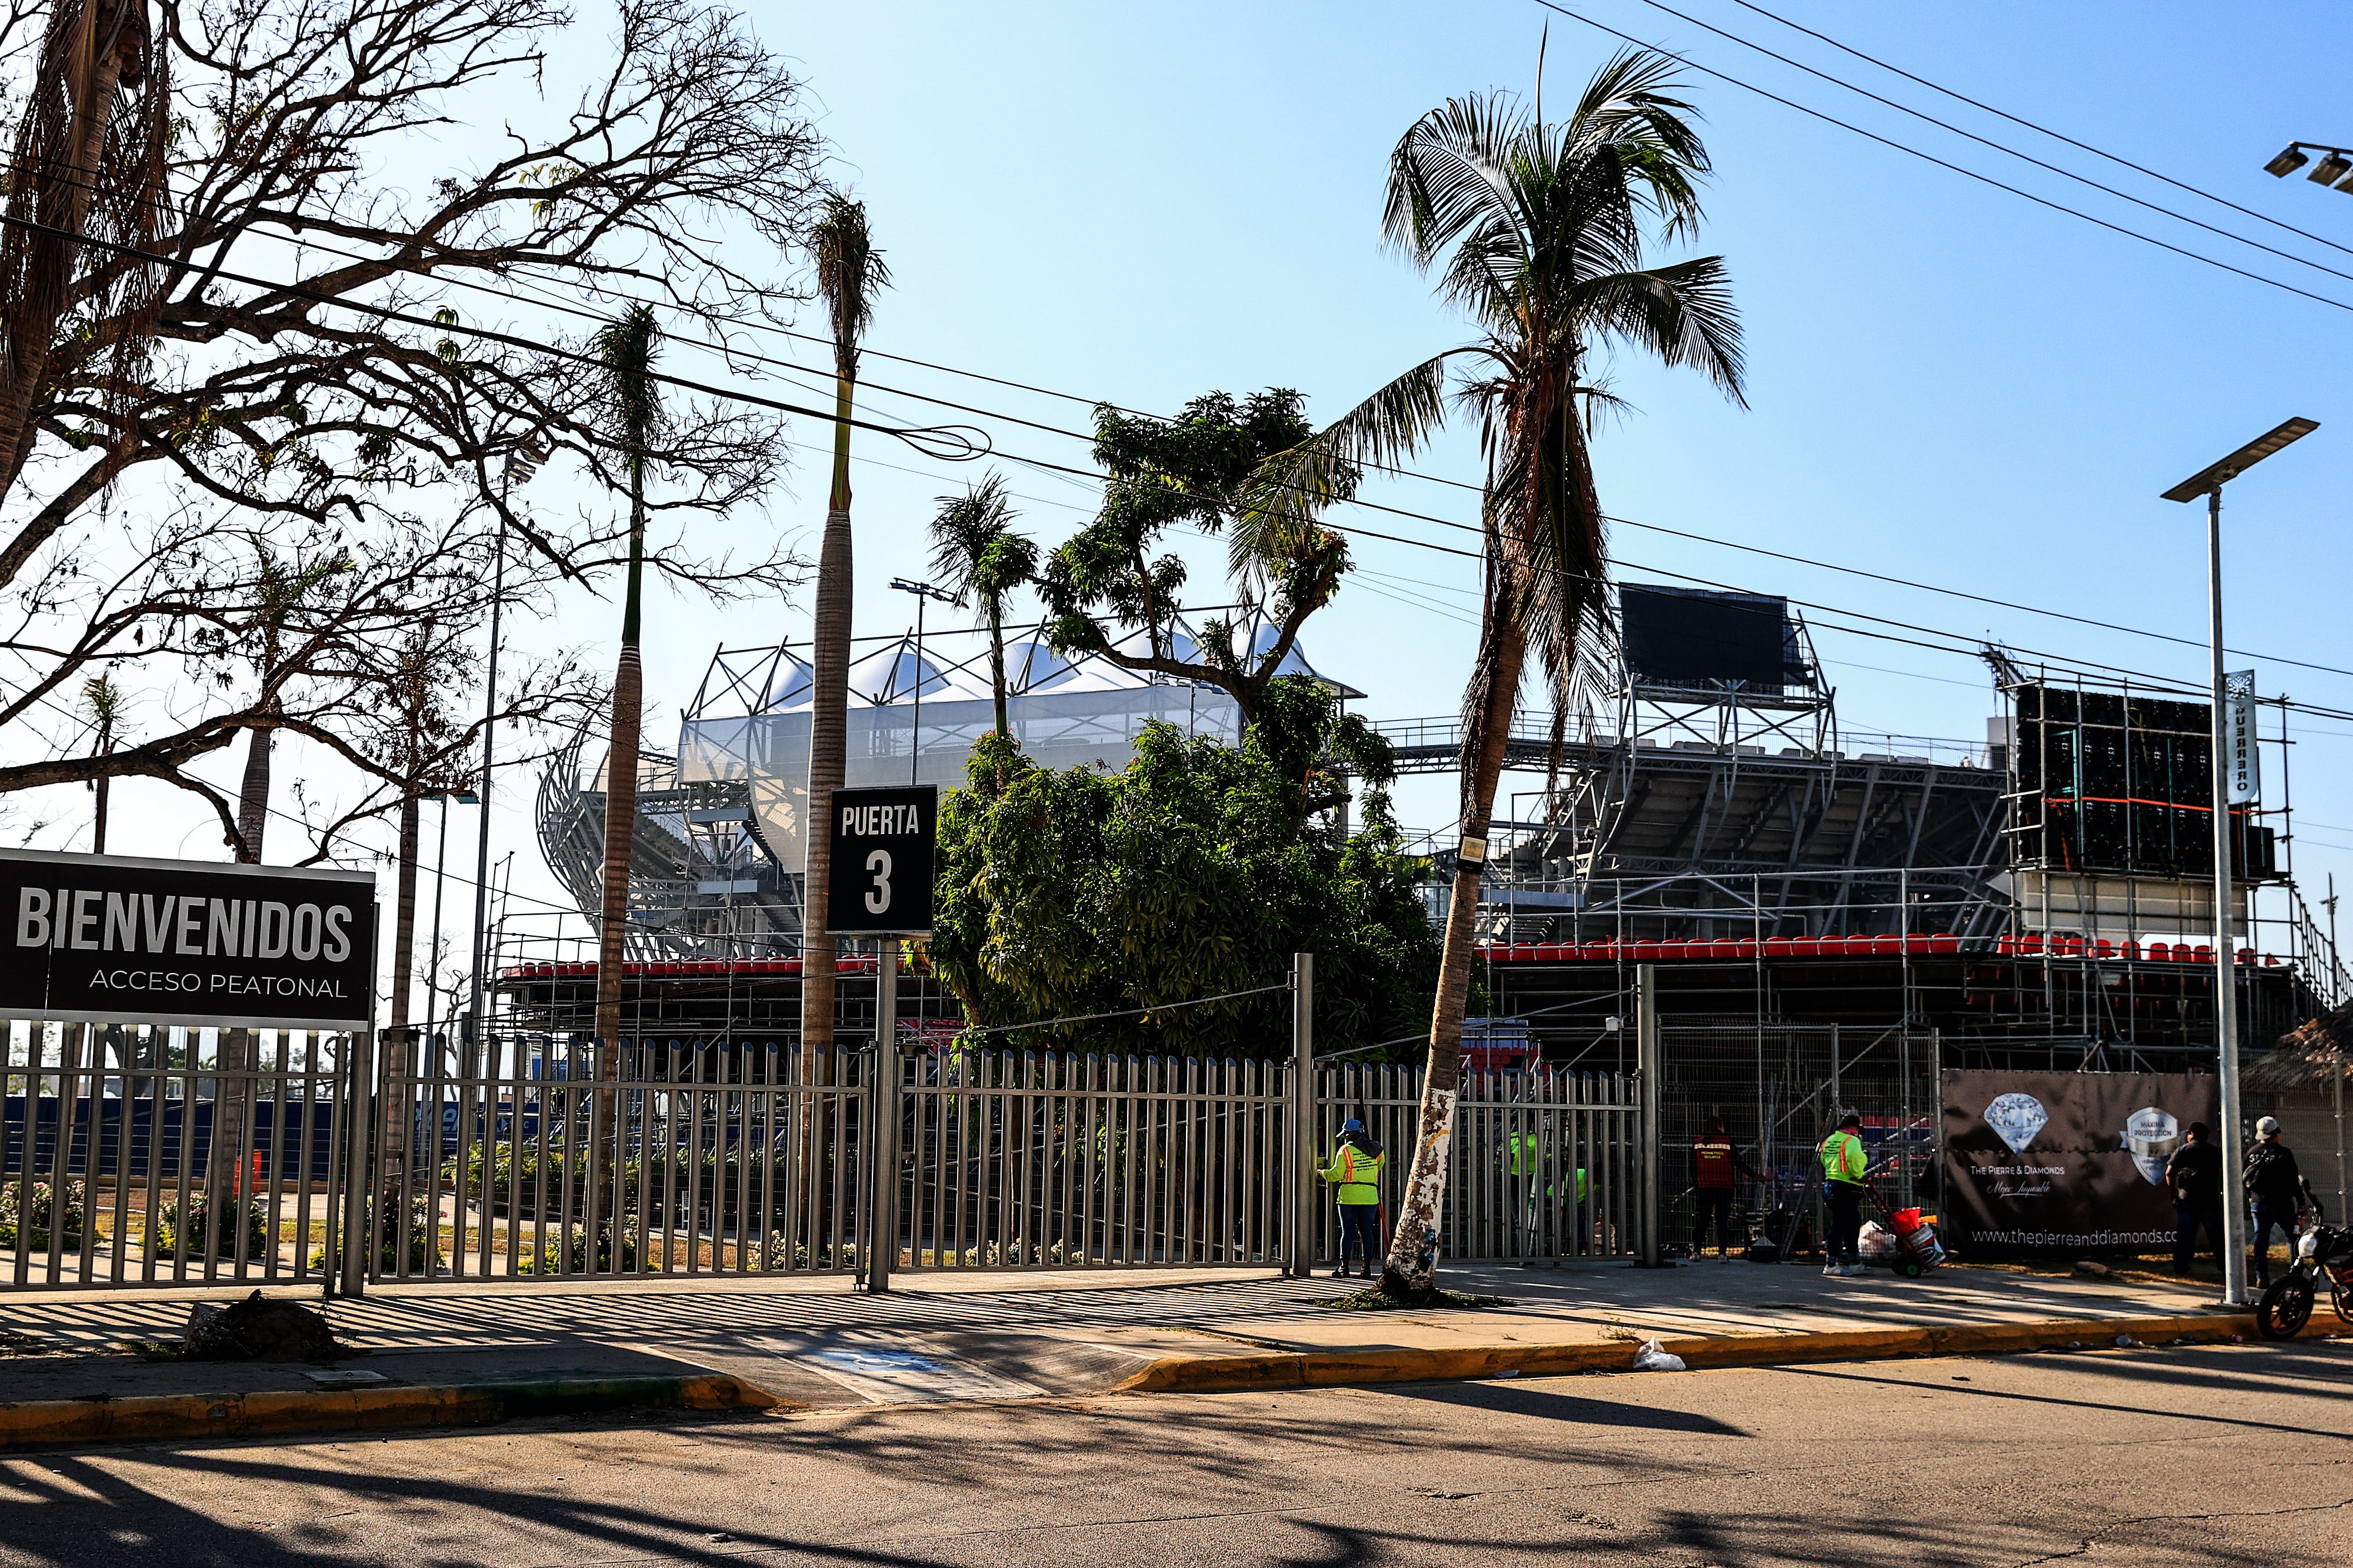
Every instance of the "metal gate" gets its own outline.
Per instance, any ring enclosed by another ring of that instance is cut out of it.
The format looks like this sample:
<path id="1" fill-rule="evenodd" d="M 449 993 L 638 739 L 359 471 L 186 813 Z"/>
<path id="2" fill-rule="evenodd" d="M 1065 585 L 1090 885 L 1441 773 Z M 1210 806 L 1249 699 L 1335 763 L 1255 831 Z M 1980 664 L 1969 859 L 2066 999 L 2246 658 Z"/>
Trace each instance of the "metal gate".
<path id="1" fill-rule="evenodd" d="M 332 1270 L 338 1253 L 342 1182 L 350 1152 L 341 1112 L 344 1075 L 356 1037 L 344 1034 L 0 1020 L 0 1070 L 5 1070 L 5 1161 L 0 1163 L 0 1269 L 13 1287 L 76 1288 L 229 1283 L 313 1283 Z"/>
<path id="2" fill-rule="evenodd" d="M 1465 1072 L 1461 1077 L 1440 1230 L 1440 1256 L 1465 1261 L 1633 1256 L 1641 1251 L 1642 1106 L 1635 1076 L 1538 1071 Z M 1390 1171 L 1400 1172 L 1412 1156 L 1423 1074 L 1419 1068 L 1350 1066 L 1318 1070 L 1315 1149 L 1329 1149 L 1345 1120 L 1359 1118 L 1390 1154 Z M 1337 1223 L 1331 1205 L 1318 1205 L 1317 1260 L 1336 1258 Z"/>
<path id="3" fill-rule="evenodd" d="M 385 1030 L 377 1172 L 368 1205 L 376 1243 L 368 1278 L 381 1279 L 846 1273 L 858 1268 L 871 1108 L 868 1051 L 719 1040 L 628 1041 L 607 1055 L 585 1040 L 523 1035 L 472 1042 Z"/>

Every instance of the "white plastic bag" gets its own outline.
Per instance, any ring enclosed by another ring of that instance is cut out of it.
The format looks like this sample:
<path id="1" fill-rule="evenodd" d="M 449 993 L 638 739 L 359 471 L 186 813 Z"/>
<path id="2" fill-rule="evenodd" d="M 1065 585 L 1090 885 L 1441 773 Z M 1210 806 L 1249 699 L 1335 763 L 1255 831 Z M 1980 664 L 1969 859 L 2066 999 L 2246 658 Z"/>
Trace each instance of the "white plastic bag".
<path id="1" fill-rule="evenodd" d="M 1859 1234 L 1857 1247 L 1860 1257 L 1866 1262 L 1892 1264 L 1900 1257 L 1900 1243 L 1895 1235 L 1874 1221 L 1863 1223 Z"/>
<path id="2" fill-rule="evenodd" d="M 1644 1344 L 1632 1362 L 1632 1371 L 1650 1371 L 1680 1372 L 1686 1370 L 1686 1364 L 1682 1358 L 1665 1351 L 1660 1339 L 1654 1336 Z"/>

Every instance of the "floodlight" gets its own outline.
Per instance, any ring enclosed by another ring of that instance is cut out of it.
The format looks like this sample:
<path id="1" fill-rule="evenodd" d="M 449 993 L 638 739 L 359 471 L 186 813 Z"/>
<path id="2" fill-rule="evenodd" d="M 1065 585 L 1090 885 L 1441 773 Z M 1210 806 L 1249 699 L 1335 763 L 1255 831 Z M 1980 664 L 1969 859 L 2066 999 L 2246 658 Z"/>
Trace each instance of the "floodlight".
<path id="1" fill-rule="evenodd" d="M 2220 490 L 2221 486 L 2318 426 L 2316 421 L 2297 417 L 2289 419 L 2254 441 L 2181 483 L 2162 493 L 2162 499 L 2187 503 Z"/>
<path id="2" fill-rule="evenodd" d="M 2307 178 L 2316 183 L 2331 185 L 2349 172 L 2353 172 L 2353 160 L 2341 152 L 2331 151 L 2315 167 Z"/>
<path id="3" fill-rule="evenodd" d="M 2353 174 L 2348 174 L 2347 177 L 2337 182 L 2333 188 L 2337 190 L 2349 194 L 2353 194 Z"/>
<path id="4" fill-rule="evenodd" d="M 2304 165 L 2309 160 L 2297 144 L 2291 144 L 2263 166 L 2266 173 L 2283 178 Z"/>

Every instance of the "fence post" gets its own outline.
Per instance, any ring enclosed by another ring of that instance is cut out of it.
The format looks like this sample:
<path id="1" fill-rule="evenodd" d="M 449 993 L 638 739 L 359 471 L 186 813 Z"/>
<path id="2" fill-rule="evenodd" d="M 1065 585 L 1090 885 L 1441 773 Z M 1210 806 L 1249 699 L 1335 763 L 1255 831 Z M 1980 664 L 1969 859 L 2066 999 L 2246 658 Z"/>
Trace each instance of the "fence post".
<path id="1" fill-rule="evenodd" d="M 368 1195 L 373 1185 L 370 1155 L 375 1077 L 373 1028 L 363 1028 L 346 1036 L 348 1059 L 344 1079 L 345 1152 L 343 1162 L 342 1221 L 340 1227 L 341 1295 L 353 1299 L 364 1295 L 370 1250 L 366 1222 Z"/>
<path id="2" fill-rule="evenodd" d="M 1294 953 L 1293 973 L 1293 1064 L 1287 1140 L 1290 1147 L 1284 1164 L 1291 1190 L 1288 1209 L 1287 1274 L 1294 1279 L 1312 1276 L 1316 1260 L 1314 1237 L 1315 1207 L 1314 1137 L 1316 1089 L 1313 1034 L 1313 953 Z"/>
<path id="3" fill-rule="evenodd" d="M 1640 1255 L 1643 1267 L 1660 1267 L 1662 1263 L 1661 1165 L 1661 1098 L 1662 1061 L 1655 964 L 1642 963 L 1635 967 L 1636 1029 L 1641 1121 L 1640 1160 Z"/>
<path id="4" fill-rule="evenodd" d="M 900 1125 L 900 1068 L 896 1036 L 897 973 L 902 942 L 893 935 L 878 942 L 876 1032 L 869 1096 L 870 1118 L 863 1143 L 868 1180 L 860 1184 L 868 1201 L 860 1238 L 868 1292 L 887 1292 L 897 1253 L 898 1133 Z"/>

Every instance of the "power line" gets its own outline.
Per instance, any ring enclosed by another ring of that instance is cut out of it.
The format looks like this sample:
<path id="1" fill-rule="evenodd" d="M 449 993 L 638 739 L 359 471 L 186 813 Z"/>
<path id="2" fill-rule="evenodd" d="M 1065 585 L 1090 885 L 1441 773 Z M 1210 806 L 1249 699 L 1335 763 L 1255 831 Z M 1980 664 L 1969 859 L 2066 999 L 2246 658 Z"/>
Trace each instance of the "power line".
<path id="1" fill-rule="evenodd" d="M 494 329 L 436 321 L 385 306 L 343 299 L 296 285 L 287 285 L 216 267 L 206 268 L 208 276 L 335 308 L 439 331 L 459 332 L 596 369 L 602 363 L 591 355 Z M 836 414 L 659 372 L 651 372 L 649 380 L 711 396 L 881 433 L 905 441 L 936 459 L 953 461 L 911 439 L 916 434 L 854 417 L 844 420 Z M 0 224 L 56 234 L 78 244 L 159 264 L 177 271 L 190 270 L 194 264 L 116 242 L 81 237 L 37 220 L 0 212 Z M 1484 561 L 1483 552 L 1459 549 L 1427 540 L 1329 522 L 1321 524 L 1336 531 L 1390 542 L 1468 559 Z M 1917 630 L 1971 645 L 1977 638 L 1838 607 L 1789 598 L 1787 602 L 1818 611 Z M 2145 678 L 2147 673 L 2021 647 L 2017 650 L 2035 658 L 2131 678 Z M 1344 503 L 1465 531 L 1484 533 L 1481 528 L 1429 514 L 1353 500 Z M 1095 484 L 1106 479 L 1099 471 L 1002 452 L 1004 458 L 1043 471 L 1071 475 Z M 1631 569 L 1735 592 L 1755 592 L 1637 563 L 1620 562 Z M 1852 627 L 1835 628 L 1947 652 L 1974 656 L 1972 647 L 1950 647 Z M 2353 721 L 2353 714 L 2297 704 L 2300 711 Z M 1609 586 L 1609 579 L 1584 574 L 1573 574 L 1598 586 Z M 1987 598 L 1986 603 L 2025 611 L 2028 607 Z M 994 448 L 977 448 L 964 441 L 973 458 Z M 1558 9 L 1552 0 L 1536 0 L 1537 4 Z"/>
<path id="2" fill-rule="evenodd" d="M 1746 0 L 1732 0 L 1744 8 L 1820 41 L 1843 53 L 1978 110 L 2263 223 L 2352 256 L 2353 247 L 2281 220 L 2060 132 L 1930 80 Z"/>
<path id="3" fill-rule="evenodd" d="M 1654 51 L 1711 77 L 1854 134 L 2047 208 L 2195 261 L 2340 310 L 2353 312 L 2353 305 L 2202 254 L 2034 194 L 1808 106 L 1681 54 L 1646 41 L 1577 12 L 1555 0 L 1533 0 L 1534 4 L 1582 23 L 1635 47 Z"/>
<path id="4" fill-rule="evenodd" d="M 2192 647 L 2205 647 L 2195 639 L 2010 601 L 1892 575 L 1692 532 L 1653 523 L 1605 515 L 1604 521 L 1615 526 L 1631 527 L 1729 549 L 1929 593 L 1937 594 L 2041 616 Z M 862 380 L 857 384 L 860 388 L 907 397 L 985 418 L 1001 420 L 1046 433 L 1082 441 L 1091 441 L 1094 438 L 1084 432 L 1071 430 L 995 410 L 906 389 Z M 438 279 L 445 284 L 491 295 L 514 304 L 534 304 L 584 320 L 600 321 L 605 319 L 596 311 L 549 298 L 530 279 L 517 279 L 515 286 L 531 288 L 533 295 L 530 299 L 468 278 Z M 876 351 L 861 350 L 861 353 L 870 353 L 955 374 L 1098 407 L 1119 405 L 1029 384 L 1014 382 L 976 372 L 926 361 L 913 360 Z M 700 338 L 678 337 L 675 341 L 728 357 L 739 359 L 804 376 L 826 377 L 829 374 L 818 367 L 806 366 L 729 344 Z M 2234 654 L 2268 662 L 2353 678 L 2352 669 L 2248 649 L 2229 649 Z M 1393 508 L 1353 498 L 1345 503 L 1419 520 L 1465 531 L 1480 532 L 1478 527 L 1404 509 Z M 1452 488 L 1480 492 L 1481 487 L 1460 480 L 1388 465 L 1368 464 L 1364 466 L 1402 477 L 1414 478 Z M 258 287 L 277 288 L 332 304 L 344 304 L 347 308 L 373 310 L 376 308 L 298 289 L 293 289 L 222 271 L 217 274 Z M 764 401 L 745 395 L 674 377 L 657 377 L 708 395 L 737 398 L 756 403 Z M 968 461 L 984 455 L 997 455 L 1035 467 L 1039 466 L 1029 460 L 997 452 L 992 441 L 986 453 L 974 452 L 954 457 L 930 452 L 918 445 L 918 449 L 943 460 Z M 349 259 L 364 261 L 374 259 L 358 253 L 302 239 L 294 243 Z M 750 330 L 775 332 L 807 342 L 824 343 L 826 340 L 777 325 L 754 324 Z M 433 323 L 448 330 L 465 331 L 496 336 L 501 342 L 532 343 L 533 340 L 517 340 L 502 334 L 489 334 L 487 329 L 468 329 L 459 323 Z M 800 413 L 831 422 L 833 416 L 818 411 L 803 409 L 769 401 L 765 405 L 782 410 Z M 883 431 L 905 440 L 909 433 L 864 421 L 851 420 L 853 426 Z M 1092 471 L 1063 468 L 1057 471 L 1099 481 L 1103 477 Z M 1141 417 L 1166 421 L 1168 416 L 1124 407 L 1121 411 Z M 1684 15 L 1654 0 L 1642 0 L 1680 17 Z M 802 443 L 788 443 L 797 449 L 820 452 L 825 449 Z M 569 353 L 553 345 L 537 345 L 544 352 L 561 354 Z M 1057 505 L 1062 504 L 1033 497 L 1024 497 L 1039 504 Z M 417 319 L 389 312 L 392 319 L 413 322 Z M 1746 45 L 1746 41 L 1725 32 L 1722 36 Z M 1747 45 L 1778 58 L 1785 58 L 1757 46 Z M 587 355 L 571 354 L 574 359 L 592 362 Z M 913 434 L 933 427 L 911 426 Z M 1704 27 L 1709 25 L 1686 16 L 1683 17 Z M 651 303 L 630 296 L 619 296 L 641 303 Z M 1393 536 L 1367 533 L 1368 537 L 1389 538 Z M 1550 0 L 1538 0 L 1539 4 L 1550 5 Z M 2352 279 L 2353 274 L 2338 274 Z M 1710 26 L 1710 31 L 1723 32 Z M 1930 123 L 1945 123 L 1931 120 Z M 1825 76 L 1824 79 L 1838 80 Z"/>
<path id="5" fill-rule="evenodd" d="M 1783 64 L 1988 148 L 2150 211 L 2289 261 L 2353 282 L 2353 274 L 2286 251 L 2137 196 L 1968 130 L 1810 66 L 1677 9 L 1661 0 L 1641 0 L 1645 5 Z"/>

